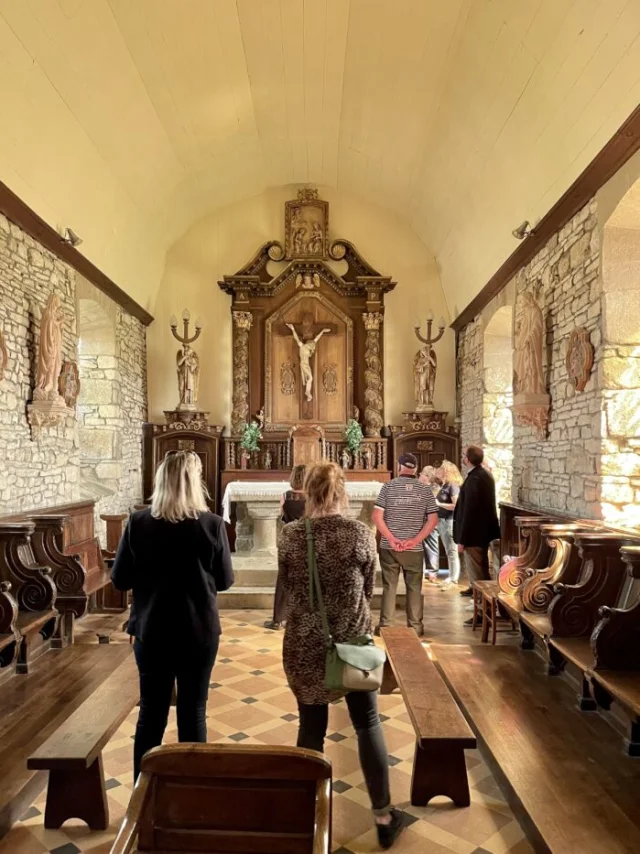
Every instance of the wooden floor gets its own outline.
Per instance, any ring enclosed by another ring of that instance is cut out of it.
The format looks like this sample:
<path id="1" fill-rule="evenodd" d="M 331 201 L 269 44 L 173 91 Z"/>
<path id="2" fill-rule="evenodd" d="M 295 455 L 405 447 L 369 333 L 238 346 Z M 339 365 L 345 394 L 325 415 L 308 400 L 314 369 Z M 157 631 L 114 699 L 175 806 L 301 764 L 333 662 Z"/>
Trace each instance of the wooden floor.
<path id="1" fill-rule="evenodd" d="M 61 651 L 52 650 L 44 653 L 28 675 L 15 676 L 0 686 L 0 837 L 16 821 L 46 783 L 45 773 L 28 771 L 26 767 L 27 758 L 100 684 L 132 652 L 129 644 L 76 644 Z"/>
<path id="2" fill-rule="evenodd" d="M 533 652 L 524 652 L 509 646 L 462 646 L 433 644 L 431 649 L 450 687 L 477 734 L 483 754 L 496 774 L 514 811 L 526 821 L 529 837 L 536 851 L 563 854 L 628 854 L 640 851 L 640 763 L 624 754 L 621 737 L 599 714 L 578 711 L 575 689 L 562 678 L 546 676 L 542 660 Z"/>

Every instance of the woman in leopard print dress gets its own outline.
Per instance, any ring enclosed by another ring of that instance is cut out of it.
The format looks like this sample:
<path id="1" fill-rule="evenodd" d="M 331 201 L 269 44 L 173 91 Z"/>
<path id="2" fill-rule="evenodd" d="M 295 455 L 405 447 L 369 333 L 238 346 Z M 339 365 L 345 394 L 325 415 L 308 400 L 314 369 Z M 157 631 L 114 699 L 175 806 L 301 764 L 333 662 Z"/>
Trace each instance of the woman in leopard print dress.
<path id="1" fill-rule="evenodd" d="M 306 514 L 311 520 L 317 566 L 329 625 L 335 642 L 346 642 L 373 630 L 369 604 L 373 594 L 376 565 L 376 546 L 373 534 L 363 523 L 340 515 L 347 503 L 343 470 L 331 462 L 315 465 L 308 473 L 304 487 L 307 495 Z M 324 688 L 325 652 L 323 631 L 319 612 L 310 606 L 305 519 L 284 526 L 278 545 L 279 571 L 287 602 L 287 618 L 283 649 L 283 662 L 289 685 L 298 702 L 299 714 L 298 746 L 322 752 L 328 723 L 328 703 L 338 697 Z M 389 848 L 402 828 L 402 815 L 390 806 L 388 756 L 377 708 L 377 692 L 351 692 L 345 698 L 358 739 L 360 759 L 371 801 L 380 843 L 383 848 Z"/>

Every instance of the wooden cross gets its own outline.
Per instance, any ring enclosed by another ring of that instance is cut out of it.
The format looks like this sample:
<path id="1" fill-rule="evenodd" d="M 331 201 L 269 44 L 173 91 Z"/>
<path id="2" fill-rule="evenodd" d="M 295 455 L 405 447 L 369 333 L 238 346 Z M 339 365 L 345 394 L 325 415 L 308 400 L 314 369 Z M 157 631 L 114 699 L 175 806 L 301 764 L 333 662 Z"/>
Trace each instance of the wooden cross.
<path id="1" fill-rule="evenodd" d="M 329 330 L 329 334 L 336 334 L 338 329 L 336 324 L 322 322 L 314 324 L 312 315 L 306 312 L 302 317 L 301 321 L 292 321 L 297 331 L 300 338 L 303 342 L 311 341 L 323 330 Z M 275 325 L 274 330 L 276 334 L 283 336 L 291 336 L 291 331 L 286 323 L 282 322 Z"/>

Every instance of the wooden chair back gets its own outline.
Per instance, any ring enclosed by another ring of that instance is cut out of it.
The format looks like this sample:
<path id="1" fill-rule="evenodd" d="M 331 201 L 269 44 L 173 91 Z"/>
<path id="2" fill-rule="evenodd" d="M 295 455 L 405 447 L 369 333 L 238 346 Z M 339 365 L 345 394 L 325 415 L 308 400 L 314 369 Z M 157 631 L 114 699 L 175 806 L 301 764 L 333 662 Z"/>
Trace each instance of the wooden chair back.
<path id="1" fill-rule="evenodd" d="M 132 852 L 233 852 L 237 854 L 326 854 L 330 851 L 331 765 L 321 754 L 297 748 L 200 744 L 175 744 L 156 748 L 144 757 L 140 776 L 123 825 L 112 849 L 112 854 Z"/>

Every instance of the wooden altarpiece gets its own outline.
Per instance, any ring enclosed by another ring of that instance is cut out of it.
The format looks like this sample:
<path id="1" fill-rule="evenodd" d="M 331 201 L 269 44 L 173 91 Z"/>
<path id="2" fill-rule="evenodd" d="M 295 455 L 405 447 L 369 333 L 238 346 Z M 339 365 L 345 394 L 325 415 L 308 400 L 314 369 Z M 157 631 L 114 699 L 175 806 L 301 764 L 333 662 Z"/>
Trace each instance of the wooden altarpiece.
<path id="1" fill-rule="evenodd" d="M 387 442 L 381 439 L 384 407 L 383 382 L 383 335 L 384 295 L 396 286 L 390 277 L 383 276 L 366 262 L 348 240 L 328 240 L 328 203 L 319 199 L 316 190 L 300 190 L 297 200 L 285 203 L 285 242 L 272 241 L 262 246 L 253 259 L 235 274 L 225 276 L 218 286 L 232 297 L 233 347 L 233 403 L 231 436 L 226 442 L 225 469 L 240 469 L 238 440 L 244 424 L 257 412 L 264 411 L 264 438 L 261 448 L 262 459 L 252 461 L 252 468 L 287 470 L 293 462 L 291 448 L 294 433 L 316 426 L 322 457 L 340 462 L 346 425 L 355 412 L 363 414 L 363 432 L 372 445 L 361 468 L 387 469 Z"/>

